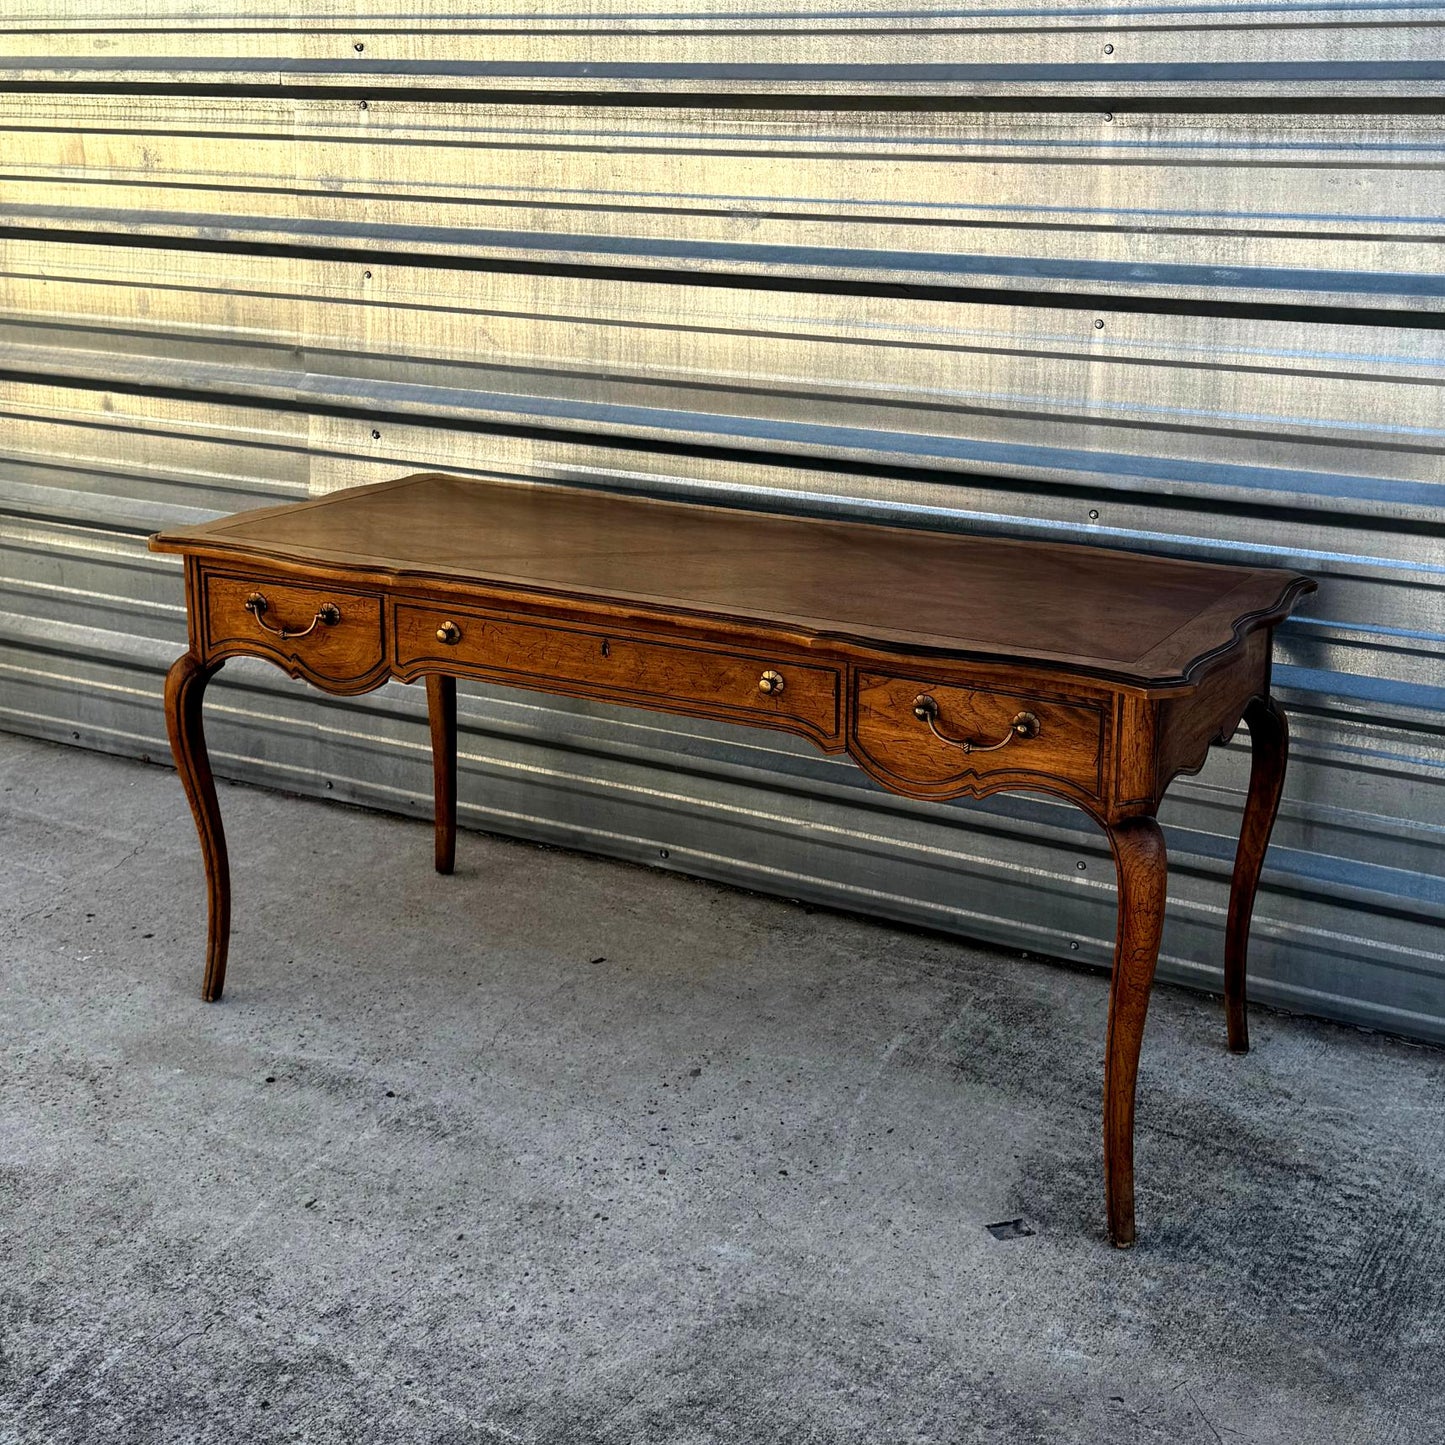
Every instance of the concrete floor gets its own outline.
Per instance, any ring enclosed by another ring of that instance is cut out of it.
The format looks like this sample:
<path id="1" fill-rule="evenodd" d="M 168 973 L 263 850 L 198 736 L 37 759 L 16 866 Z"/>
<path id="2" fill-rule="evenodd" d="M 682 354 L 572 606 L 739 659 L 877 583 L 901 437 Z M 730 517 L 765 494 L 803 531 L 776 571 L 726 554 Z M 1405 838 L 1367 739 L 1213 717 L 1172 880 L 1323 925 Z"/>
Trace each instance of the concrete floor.
<path id="1" fill-rule="evenodd" d="M 1140 1246 L 1121 1254 L 1103 1243 L 1098 1116 L 1105 978 L 599 859 L 464 834 L 455 878 L 434 876 L 425 826 L 240 787 L 222 789 L 236 867 L 236 928 L 226 1003 L 198 1002 L 203 912 L 198 850 L 179 786 L 167 770 L 0 736 L 0 975 L 5 1066 L 0 1124 L 0 1440 L 7 1442 L 492 1442 L 1070 1442 L 1430 1442 L 1445 1436 L 1445 1052 L 1256 1010 L 1251 1056 L 1227 1056 L 1219 1003 L 1166 988 L 1155 995 L 1140 1086 Z M 1034 1233 L 999 1240 L 985 1226 L 1019 1216 Z"/>

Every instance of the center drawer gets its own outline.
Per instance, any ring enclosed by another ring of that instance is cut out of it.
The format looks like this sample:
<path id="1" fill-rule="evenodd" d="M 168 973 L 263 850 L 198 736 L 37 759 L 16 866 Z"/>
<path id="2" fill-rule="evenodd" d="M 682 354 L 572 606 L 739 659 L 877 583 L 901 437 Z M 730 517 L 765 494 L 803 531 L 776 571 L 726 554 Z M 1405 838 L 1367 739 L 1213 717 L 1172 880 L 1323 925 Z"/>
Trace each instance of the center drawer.
<path id="1" fill-rule="evenodd" d="M 840 674 L 830 666 L 800 665 L 785 658 L 719 651 L 681 643 L 642 641 L 597 630 L 525 621 L 504 615 L 397 602 L 395 616 L 396 672 L 405 677 L 432 670 L 489 679 L 508 685 L 574 693 L 806 732 L 827 743 L 841 736 Z"/>

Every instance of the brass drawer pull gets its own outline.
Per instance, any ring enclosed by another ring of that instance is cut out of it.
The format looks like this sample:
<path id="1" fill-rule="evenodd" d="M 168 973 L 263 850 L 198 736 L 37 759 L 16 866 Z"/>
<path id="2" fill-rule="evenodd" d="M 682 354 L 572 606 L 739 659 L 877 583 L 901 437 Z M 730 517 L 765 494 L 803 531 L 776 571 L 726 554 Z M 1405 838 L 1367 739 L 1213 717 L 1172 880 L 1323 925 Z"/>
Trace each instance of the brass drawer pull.
<path id="1" fill-rule="evenodd" d="M 913 714 L 927 725 L 934 736 L 947 745 L 960 748 L 967 754 L 999 750 L 1017 739 L 1030 740 L 1040 735 L 1041 727 L 1038 717 L 1030 711 L 1021 711 L 1012 719 L 1009 732 L 998 742 L 985 744 L 971 740 L 951 737 L 940 731 L 937 725 L 939 710 L 937 702 L 931 695 L 921 694 L 914 699 Z"/>
<path id="2" fill-rule="evenodd" d="M 758 690 L 765 695 L 778 695 L 785 689 L 785 681 L 781 674 L 774 670 L 770 669 L 763 672 L 758 683 Z"/>
<path id="3" fill-rule="evenodd" d="M 438 641 L 446 645 L 455 645 L 460 642 L 462 636 L 461 629 L 454 621 L 446 620 L 436 630 L 435 635 Z"/>
<path id="4" fill-rule="evenodd" d="M 263 630 L 284 640 L 292 640 L 306 637 L 320 625 L 333 626 L 341 621 L 341 612 L 334 604 L 326 603 L 319 608 L 308 626 L 297 629 L 270 626 L 263 617 L 270 605 L 261 592 L 254 592 L 247 597 L 244 605 Z"/>

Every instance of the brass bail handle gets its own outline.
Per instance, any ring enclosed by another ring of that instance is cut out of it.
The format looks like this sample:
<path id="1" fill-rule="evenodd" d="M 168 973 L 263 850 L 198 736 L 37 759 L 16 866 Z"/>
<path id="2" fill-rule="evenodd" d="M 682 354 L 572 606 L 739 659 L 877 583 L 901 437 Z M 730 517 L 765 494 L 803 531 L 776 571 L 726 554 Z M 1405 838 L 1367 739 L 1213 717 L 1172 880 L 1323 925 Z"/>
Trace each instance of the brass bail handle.
<path id="1" fill-rule="evenodd" d="M 997 751 L 1017 740 L 1030 740 L 1039 736 L 1041 727 L 1038 717 L 1030 711 L 1020 711 L 1015 715 L 1005 736 L 997 742 L 983 743 L 968 739 L 951 737 L 940 730 L 937 723 L 940 708 L 932 695 L 920 694 L 914 699 L 913 710 L 915 717 L 926 723 L 933 735 L 946 745 L 959 748 L 966 754 Z"/>
<path id="2" fill-rule="evenodd" d="M 259 626 L 267 632 L 283 640 L 292 640 L 306 637 L 320 625 L 333 626 L 341 621 L 341 611 L 333 603 L 325 603 L 318 610 L 308 626 L 300 628 L 273 627 L 265 621 L 264 615 L 269 608 L 269 603 L 261 592 L 252 592 L 245 601 L 245 608 L 252 613 Z"/>

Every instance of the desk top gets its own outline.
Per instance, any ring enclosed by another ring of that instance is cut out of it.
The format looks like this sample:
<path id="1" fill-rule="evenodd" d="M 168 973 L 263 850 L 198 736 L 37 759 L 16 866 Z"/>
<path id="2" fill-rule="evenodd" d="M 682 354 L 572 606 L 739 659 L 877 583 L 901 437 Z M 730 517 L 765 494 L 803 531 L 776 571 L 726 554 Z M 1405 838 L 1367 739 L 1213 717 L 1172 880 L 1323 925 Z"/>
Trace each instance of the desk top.
<path id="1" fill-rule="evenodd" d="M 1299 573 L 1177 560 L 1101 548 L 800 517 L 540 484 L 510 483 L 423 474 L 160 533 L 151 548 L 254 563 L 259 558 L 343 575 L 456 582 L 569 599 L 587 599 L 714 620 L 744 620 L 868 647 L 1055 666 L 1144 687 L 1177 687 L 1248 631 L 1280 621 L 1315 584 Z"/>

